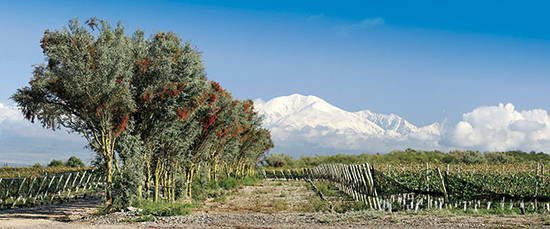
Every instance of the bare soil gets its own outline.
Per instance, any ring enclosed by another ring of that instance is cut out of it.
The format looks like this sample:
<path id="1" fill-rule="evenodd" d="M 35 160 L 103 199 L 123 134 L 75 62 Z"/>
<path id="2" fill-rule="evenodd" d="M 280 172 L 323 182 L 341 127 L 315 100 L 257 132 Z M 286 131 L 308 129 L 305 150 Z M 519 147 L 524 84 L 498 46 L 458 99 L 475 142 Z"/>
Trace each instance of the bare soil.
<path id="1" fill-rule="evenodd" d="M 305 208 L 309 201 L 318 197 L 304 182 L 294 181 L 261 181 L 255 186 L 247 186 L 229 194 L 225 198 L 209 199 L 191 215 L 184 216 L 162 217 L 149 222 L 135 223 L 121 222 L 136 219 L 136 217 L 125 213 L 115 213 L 104 216 L 89 216 L 95 211 L 99 200 L 95 199 L 88 199 L 60 205 L 20 209 L 12 209 L 0 211 L 0 228 L 550 228 L 550 215 L 507 216 L 493 215 L 465 216 L 425 213 L 420 214 L 406 213 L 390 213 L 375 211 L 359 211 L 343 213 L 315 212 L 304 212 Z"/>

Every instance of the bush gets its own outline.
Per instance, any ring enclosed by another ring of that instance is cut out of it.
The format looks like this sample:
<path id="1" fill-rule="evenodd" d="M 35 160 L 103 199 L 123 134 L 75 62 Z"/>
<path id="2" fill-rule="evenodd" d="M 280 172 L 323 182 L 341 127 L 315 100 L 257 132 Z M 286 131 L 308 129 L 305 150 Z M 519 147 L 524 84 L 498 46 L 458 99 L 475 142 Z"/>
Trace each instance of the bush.
<path id="1" fill-rule="evenodd" d="M 223 179 L 219 181 L 219 186 L 224 189 L 226 190 L 230 190 L 235 188 L 238 187 L 239 183 L 236 179 L 232 177 L 228 177 L 228 178 Z"/>
<path id="2" fill-rule="evenodd" d="M 164 202 L 142 201 L 137 201 L 137 207 L 142 209 L 141 214 L 144 215 L 161 216 L 165 216 L 186 215 L 191 214 L 190 208 L 196 208 L 199 206 L 195 204 L 185 204 L 178 202 Z"/>
<path id="3" fill-rule="evenodd" d="M 287 154 L 272 154 L 264 158 L 263 163 L 270 167 L 277 167 L 275 168 L 282 167 L 291 167 L 294 165 L 294 161 L 295 161 L 293 157 Z"/>
<path id="4" fill-rule="evenodd" d="M 70 167 L 76 168 L 77 167 L 85 167 L 85 165 L 82 161 L 82 160 L 74 156 L 73 156 L 69 158 L 67 162 L 65 162 L 65 166 Z"/>
<path id="5" fill-rule="evenodd" d="M 247 177 L 241 182 L 243 186 L 255 186 L 257 183 L 257 178 L 255 177 Z"/>
<path id="6" fill-rule="evenodd" d="M 55 160 L 55 159 L 51 161 L 48 165 L 48 167 L 60 167 L 64 166 L 63 162 L 59 160 Z"/>

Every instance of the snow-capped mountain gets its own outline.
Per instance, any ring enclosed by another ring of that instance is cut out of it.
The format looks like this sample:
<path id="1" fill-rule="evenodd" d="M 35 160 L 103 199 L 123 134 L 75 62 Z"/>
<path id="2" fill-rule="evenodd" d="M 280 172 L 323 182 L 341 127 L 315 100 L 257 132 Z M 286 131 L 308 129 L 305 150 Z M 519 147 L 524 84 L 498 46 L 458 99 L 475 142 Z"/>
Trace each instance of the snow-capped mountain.
<path id="1" fill-rule="evenodd" d="M 275 152 L 282 152 L 294 154 L 334 153 L 343 152 L 368 152 L 385 151 L 397 149 L 437 145 L 437 140 L 440 134 L 440 127 L 438 123 L 422 127 L 418 127 L 396 115 L 377 114 L 367 110 L 355 112 L 348 112 L 332 105 L 317 96 L 294 95 L 278 97 L 265 102 L 259 100 L 255 100 L 255 106 L 259 113 L 264 115 L 264 127 L 270 129 L 276 145 Z"/>

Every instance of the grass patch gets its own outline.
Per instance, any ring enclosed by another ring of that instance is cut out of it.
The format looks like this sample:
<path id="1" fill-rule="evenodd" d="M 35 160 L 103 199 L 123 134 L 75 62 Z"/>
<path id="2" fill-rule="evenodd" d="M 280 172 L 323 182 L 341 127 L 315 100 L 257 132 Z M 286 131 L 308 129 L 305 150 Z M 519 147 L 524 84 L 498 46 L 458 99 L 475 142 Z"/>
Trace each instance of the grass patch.
<path id="1" fill-rule="evenodd" d="M 247 177 L 243 180 L 242 180 L 241 184 L 244 186 L 256 186 L 258 181 L 257 178 L 253 177 Z"/>
<path id="2" fill-rule="evenodd" d="M 191 214 L 191 209 L 199 207 L 199 204 L 185 204 L 177 202 L 161 202 L 145 201 L 141 201 L 136 204 L 138 208 L 142 209 L 141 214 L 145 216 L 149 215 L 152 216 L 165 216 L 186 215 Z"/>
<path id="3" fill-rule="evenodd" d="M 328 211 L 330 210 L 329 207 L 330 206 L 328 202 L 321 199 L 317 196 L 310 196 L 312 197 L 308 197 L 306 204 L 302 205 L 301 204 L 300 211 L 303 212 L 313 212 Z"/>
<path id="4" fill-rule="evenodd" d="M 541 220 L 543 225 L 550 225 L 550 215 L 541 215 Z"/>
<path id="5" fill-rule="evenodd" d="M 278 183 L 273 183 L 269 185 L 271 186 L 280 186 L 284 185 L 280 182 L 276 182 Z"/>
<path id="6" fill-rule="evenodd" d="M 289 209 L 289 208 L 288 204 L 284 201 L 280 200 L 273 200 L 269 206 L 272 208 L 273 212 L 279 212 L 284 211 Z"/>
<path id="7" fill-rule="evenodd" d="M 236 179 L 232 177 L 228 177 L 228 178 L 223 179 L 218 182 L 219 186 L 225 190 L 229 190 L 238 188 L 239 184 L 239 183 Z"/>

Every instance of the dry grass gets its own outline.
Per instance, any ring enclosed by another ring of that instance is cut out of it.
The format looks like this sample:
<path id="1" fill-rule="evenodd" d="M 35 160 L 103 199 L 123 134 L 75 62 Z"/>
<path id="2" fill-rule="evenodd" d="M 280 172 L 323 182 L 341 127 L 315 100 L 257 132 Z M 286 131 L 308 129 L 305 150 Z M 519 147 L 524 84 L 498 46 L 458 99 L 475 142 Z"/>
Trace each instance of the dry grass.
<path id="1" fill-rule="evenodd" d="M 264 181 L 258 181 L 257 185 L 253 186 L 246 186 L 241 188 L 233 195 L 228 195 L 222 202 L 218 199 L 207 200 L 204 205 L 200 210 L 202 211 L 215 212 L 248 213 L 276 213 L 303 212 L 303 206 L 309 203 L 311 199 L 318 198 L 312 190 L 309 190 L 305 182 L 299 181 L 282 182 Z"/>

